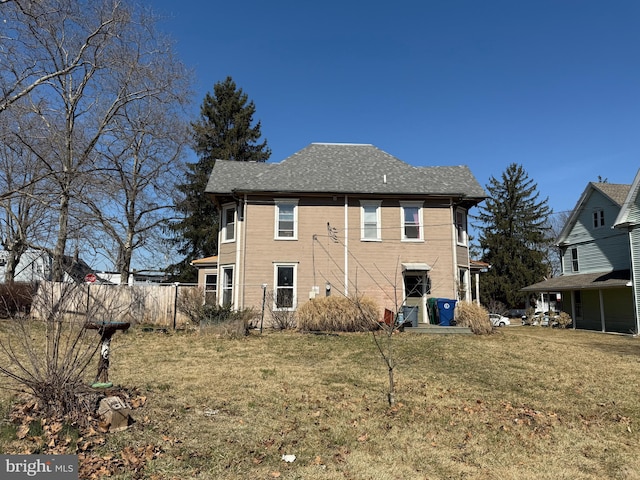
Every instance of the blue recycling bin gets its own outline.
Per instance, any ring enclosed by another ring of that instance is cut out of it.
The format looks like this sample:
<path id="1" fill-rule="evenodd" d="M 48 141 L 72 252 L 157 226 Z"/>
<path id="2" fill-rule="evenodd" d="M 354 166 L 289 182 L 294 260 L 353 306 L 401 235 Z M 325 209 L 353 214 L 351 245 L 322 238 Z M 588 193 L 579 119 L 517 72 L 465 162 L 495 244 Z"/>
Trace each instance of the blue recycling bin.
<path id="1" fill-rule="evenodd" d="M 437 304 L 440 321 L 439 325 L 444 326 L 450 326 L 453 324 L 454 316 L 454 312 L 457 301 L 455 300 L 439 298 L 437 301 Z"/>

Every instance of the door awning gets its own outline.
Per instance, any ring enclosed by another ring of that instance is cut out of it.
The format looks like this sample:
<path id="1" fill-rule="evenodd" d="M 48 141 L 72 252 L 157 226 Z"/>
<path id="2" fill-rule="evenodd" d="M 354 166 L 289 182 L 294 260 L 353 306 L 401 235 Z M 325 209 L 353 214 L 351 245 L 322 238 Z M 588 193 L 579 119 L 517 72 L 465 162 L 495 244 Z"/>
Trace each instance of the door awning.
<path id="1" fill-rule="evenodd" d="M 402 267 L 403 271 L 412 271 L 416 272 L 423 271 L 429 271 L 432 269 L 431 268 L 428 264 L 424 263 L 402 263 Z"/>

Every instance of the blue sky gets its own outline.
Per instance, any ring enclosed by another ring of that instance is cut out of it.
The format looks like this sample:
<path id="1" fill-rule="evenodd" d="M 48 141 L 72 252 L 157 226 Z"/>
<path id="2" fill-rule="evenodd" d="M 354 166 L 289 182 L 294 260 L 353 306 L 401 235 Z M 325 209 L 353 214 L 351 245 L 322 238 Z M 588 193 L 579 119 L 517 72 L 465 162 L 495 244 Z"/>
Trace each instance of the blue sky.
<path id="1" fill-rule="evenodd" d="M 256 105 L 256 117 L 272 151 L 271 161 L 280 161 L 313 142 L 369 143 L 415 166 L 467 165 L 484 187 L 492 175 L 498 179 L 510 163 L 521 164 L 555 211 L 571 210 L 589 181 L 605 178 L 611 183 L 631 183 L 640 165 L 640 4 L 637 0 L 596 1 L 588 0 L 446 0 L 358 2 L 351 0 L 314 2 L 290 1 L 147 0 L 154 10 L 166 18 L 159 26 L 174 38 L 177 50 L 185 64 L 194 70 L 196 81 L 193 113 L 195 119 L 205 93 L 213 91 L 213 85 L 230 75 Z"/>

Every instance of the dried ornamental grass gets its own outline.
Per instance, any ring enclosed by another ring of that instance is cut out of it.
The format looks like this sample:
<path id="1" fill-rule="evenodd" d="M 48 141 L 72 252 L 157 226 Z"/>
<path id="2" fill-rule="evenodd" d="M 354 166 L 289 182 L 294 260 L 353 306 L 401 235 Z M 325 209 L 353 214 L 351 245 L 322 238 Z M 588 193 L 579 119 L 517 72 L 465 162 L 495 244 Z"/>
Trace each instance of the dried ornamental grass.
<path id="1" fill-rule="evenodd" d="M 456 308 L 456 325 L 470 328 L 473 333 L 479 335 L 488 334 L 492 332 L 493 328 L 490 321 L 487 309 L 475 303 L 469 302 L 458 302 Z"/>
<path id="2" fill-rule="evenodd" d="M 304 331 L 342 331 L 346 332 L 367 331 L 377 329 L 379 325 L 379 308 L 375 301 L 368 297 L 347 297 L 331 296 L 312 299 L 299 308 L 297 312 L 298 324 L 298 329 Z"/>

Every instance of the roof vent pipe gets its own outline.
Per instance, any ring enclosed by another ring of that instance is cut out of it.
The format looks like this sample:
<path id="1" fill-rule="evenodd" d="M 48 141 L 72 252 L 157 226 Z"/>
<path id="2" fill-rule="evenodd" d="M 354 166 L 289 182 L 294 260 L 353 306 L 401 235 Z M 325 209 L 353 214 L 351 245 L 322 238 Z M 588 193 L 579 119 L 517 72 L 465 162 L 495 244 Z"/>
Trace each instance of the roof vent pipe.
<path id="1" fill-rule="evenodd" d="M 387 177 L 385 173 L 383 176 L 383 184 L 387 184 Z"/>

